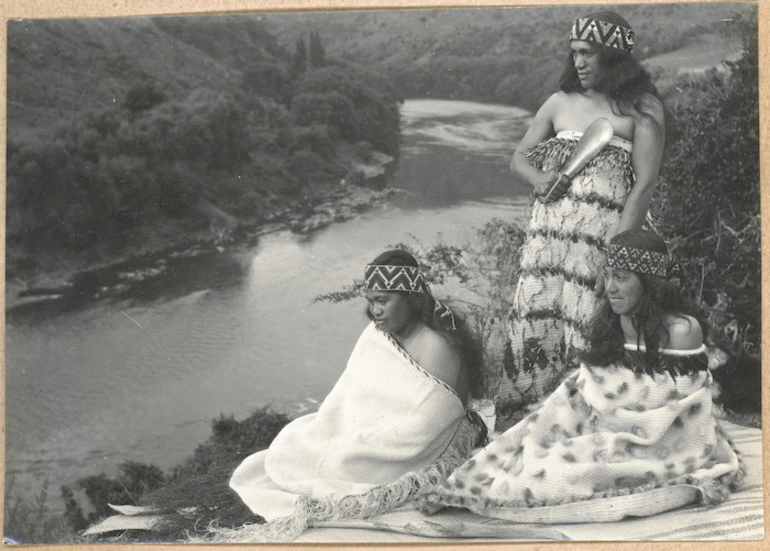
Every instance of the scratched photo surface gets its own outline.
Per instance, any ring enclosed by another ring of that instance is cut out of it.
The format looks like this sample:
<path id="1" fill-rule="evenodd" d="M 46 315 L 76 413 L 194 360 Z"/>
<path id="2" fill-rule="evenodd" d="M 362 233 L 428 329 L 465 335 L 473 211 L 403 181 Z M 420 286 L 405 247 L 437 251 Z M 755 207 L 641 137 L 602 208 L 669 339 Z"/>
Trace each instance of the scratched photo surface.
<path id="1" fill-rule="evenodd" d="M 541 105 L 559 88 L 560 75 L 570 59 L 569 28 L 592 8 L 571 6 L 268 13 L 143 17 L 11 20 L 7 22 L 6 399 L 4 539 L 12 543 L 167 542 L 211 535 L 209 521 L 234 528 L 257 517 L 237 520 L 190 489 L 190 509 L 170 515 L 183 524 L 207 508 L 204 526 L 164 532 L 149 509 L 139 511 L 144 530 L 118 529 L 92 537 L 84 532 L 109 517 L 129 517 L 133 511 L 109 506 L 151 506 L 167 489 L 202 476 L 224 496 L 234 466 L 265 447 L 289 420 L 316 412 L 344 370 L 351 351 L 367 324 L 366 303 L 356 288 L 366 264 L 384 250 L 405 245 L 426 264 L 435 297 L 450 297 L 484 341 L 486 381 L 482 398 L 473 402 L 491 431 L 503 431 L 506 326 L 520 268 L 518 255 L 533 200 L 532 188 L 510 170 L 512 156 Z M 609 522 L 511 522 L 450 508 L 429 517 L 413 509 L 339 525 L 311 527 L 297 537 L 302 542 L 431 542 L 451 540 L 755 540 L 764 537 L 759 360 L 761 346 L 757 3 L 603 5 L 620 14 L 634 27 L 634 56 L 650 74 L 665 107 L 666 144 L 648 221 L 683 262 L 680 282 L 708 316 L 713 391 L 747 474 L 726 501 L 714 507 L 695 502 L 657 516 Z"/>

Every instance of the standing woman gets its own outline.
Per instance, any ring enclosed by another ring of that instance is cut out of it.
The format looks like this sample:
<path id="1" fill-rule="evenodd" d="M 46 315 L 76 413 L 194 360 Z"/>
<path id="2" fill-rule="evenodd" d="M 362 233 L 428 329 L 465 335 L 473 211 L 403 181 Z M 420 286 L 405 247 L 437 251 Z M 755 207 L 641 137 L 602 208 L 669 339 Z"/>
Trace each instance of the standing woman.
<path id="1" fill-rule="evenodd" d="M 665 137 L 664 108 L 649 75 L 632 56 L 634 33 L 627 21 L 609 10 L 577 19 L 570 32 L 570 57 L 560 80 L 560 89 L 543 104 L 515 152 L 510 169 L 533 188 L 534 195 L 540 200 L 560 177 L 559 171 L 584 131 L 595 119 L 604 118 L 611 122 L 615 134 L 610 144 L 573 178 L 565 194 L 554 201 L 535 200 L 527 225 L 527 239 L 521 255 L 521 272 L 508 325 L 509 342 L 505 352 L 505 369 L 497 397 L 497 412 L 503 429 L 520 418 L 522 407 L 547 395 L 559 382 L 566 369 L 575 366 L 575 354 L 585 348 L 585 328 L 593 313 L 597 293 L 601 294 L 601 279 L 596 276 L 605 259 L 602 250 L 615 233 L 642 226 L 655 186 L 663 152 Z"/>

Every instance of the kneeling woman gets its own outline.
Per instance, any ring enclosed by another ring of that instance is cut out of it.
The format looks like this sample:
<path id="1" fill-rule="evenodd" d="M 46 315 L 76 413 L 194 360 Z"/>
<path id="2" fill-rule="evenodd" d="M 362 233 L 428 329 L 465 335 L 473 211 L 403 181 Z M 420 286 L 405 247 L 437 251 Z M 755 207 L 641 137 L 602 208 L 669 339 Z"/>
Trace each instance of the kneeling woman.
<path id="1" fill-rule="evenodd" d="M 728 497 L 730 486 L 742 476 L 744 470 L 735 450 L 712 413 L 711 379 L 703 338 L 705 323 L 692 305 L 683 300 L 669 279 L 673 268 L 665 243 L 654 232 L 630 229 L 615 236 L 609 245 L 605 270 L 605 298 L 592 322 L 589 350 L 582 355 L 580 366 L 534 411 L 459 468 L 449 479 L 424 493 L 424 508 L 432 512 L 444 505 L 466 507 L 479 514 L 523 522 L 588 522 L 617 520 L 625 516 L 643 516 L 684 505 L 700 497 L 703 502 L 720 502 Z"/>
<path id="2" fill-rule="evenodd" d="M 414 257 L 402 251 L 389 251 L 376 258 L 364 271 L 369 317 L 373 320 L 360 337 L 351 354 L 346 369 L 317 412 L 294 420 L 277 435 L 269 449 L 250 456 L 234 471 L 230 484 L 248 507 L 268 523 L 251 527 L 254 539 L 285 541 L 316 521 L 367 517 L 392 509 L 415 495 L 419 487 L 449 474 L 468 457 L 481 429 L 471 423 L 465 412 L 469 398 L 481 392 L 481 351 L 460 319 L 431 295 Z M 249 540 L 248 527 L 239 530 L 238 541 Z"/>

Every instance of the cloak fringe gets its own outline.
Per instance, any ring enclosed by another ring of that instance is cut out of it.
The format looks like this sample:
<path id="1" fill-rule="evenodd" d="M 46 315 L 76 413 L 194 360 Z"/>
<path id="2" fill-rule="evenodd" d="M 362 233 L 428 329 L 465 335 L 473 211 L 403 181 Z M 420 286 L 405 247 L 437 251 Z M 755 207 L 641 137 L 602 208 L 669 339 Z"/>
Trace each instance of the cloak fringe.
<path id="1" fill-rule="evenodd" d="M 392 483 L 378 486 L 362 494 L 345 496 L 341 498 L 302 496 L 297 502 L 295 511 L 292 515 L 261 524 L 247 524 L 238 528 L 220 528 L 212 524 L 204 536 L 189 534 L 191 542 L 220 543 L 286 542 L 294 540 L 316 522 L 349 519 L 364 519 L 391 511 L 416 496 L 421 488 L 435 485 L 447 477 L 469 457 L 482 429 L 466 417 L 460 424 L 449 445 L 436 462 L 420 472 L 407 473 Z"/>

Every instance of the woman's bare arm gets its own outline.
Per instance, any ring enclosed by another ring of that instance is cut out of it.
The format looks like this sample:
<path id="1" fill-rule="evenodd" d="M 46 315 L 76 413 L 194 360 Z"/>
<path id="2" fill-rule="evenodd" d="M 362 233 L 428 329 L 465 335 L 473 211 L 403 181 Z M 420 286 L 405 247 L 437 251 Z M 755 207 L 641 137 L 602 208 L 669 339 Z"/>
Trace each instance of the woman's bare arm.
<path id="1" fill-rule="evenodd" d="M 643 100 L 643 108 L 645 112 L 635 126 L 633 143 L 632 164 L 636 177 L 636 181 L 627 198 L 616 233 L 635 228 L 641 228 L 647 213 L 652 195 L 654 191 L 663 154 L 665 142 L 665 123 L 663 106 L 658 99 L 650 95 Z"/>
<path id="2" fill-rule="evenodd" d="M 553 117 L 561 100 L 562 93 L 556 93 L 549 97 L 536 114 L 531 125 L 525 134 L 513 155 L 510 166 L 511 170 L 527 184 L 533 187 L 536 195 L 542 195 L 555 183 L 559 176 L 557 171 L 553 170 L 543 171 L 531 165 L 525 155 L 532 148 L 554 134 L 553 125 Z"/>
<path id="3" fill-rule="evenodd" d="M 698 321 L 691 316 L 676 317 L 672 322 L 667 325 L 668 341 L 662 345 L 668 349 L 686 350 L 693 350 L 699 348 L 704 341 L 702 328 Z"/>

